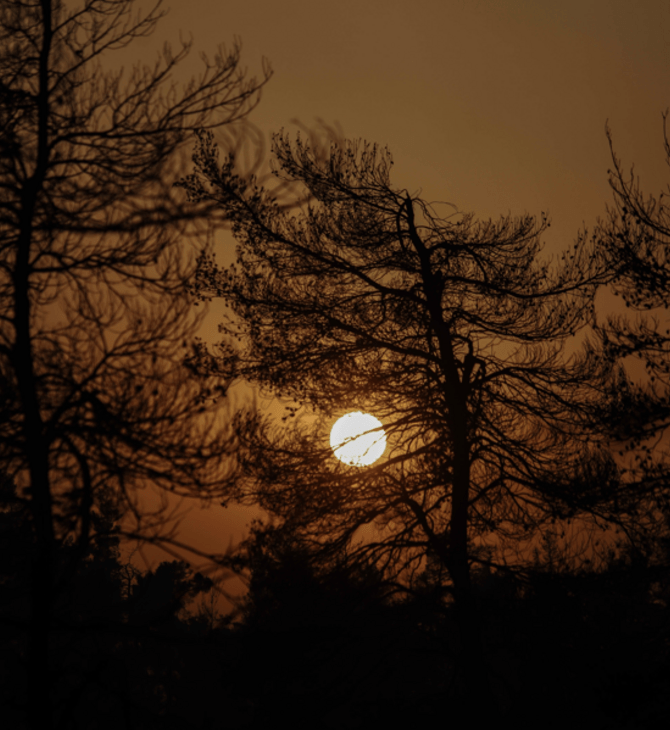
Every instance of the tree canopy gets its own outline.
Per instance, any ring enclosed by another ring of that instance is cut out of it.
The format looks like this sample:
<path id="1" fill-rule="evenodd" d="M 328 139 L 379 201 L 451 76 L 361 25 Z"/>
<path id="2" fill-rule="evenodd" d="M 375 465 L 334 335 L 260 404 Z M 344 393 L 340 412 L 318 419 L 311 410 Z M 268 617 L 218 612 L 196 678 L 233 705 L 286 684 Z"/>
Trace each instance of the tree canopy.
<path id="1" fill-rule="evenodd" d="M 233 222 L 238 244 L 238 262 L 220 270 L 211 254 L 200 257 L 195 290 L 204 298 L 223 297 L 232 313 L 220 330 L 227 336 L 219 358 L 227 378 L 242 377 L 294 402 L 310 416 L 289 429 L 264 430 L 258 422 L 247 428 L 253 457 L 245 466 L 248 477 L 239 484 L 239 496 L 252 498 L 301 528 L 304 536 L 322 544 L 325 536 L 342 547 L 364 526 L 374 522 L 380 530 L 360 549 L 383 557 L 399 571 L 416 569 L 428 552 L 439 557 L 451 572 L 458 549 L 467 552 L 469 560 L 501 566 L 554 522 L 579 516 L 598 522 L 626 491 L 618 467 L 605 447 L 597 410 L 617 376 L 616 360 L 598 346 L 595 325 L 595 292 L 615 277 L 611 259 L 584 235 L 560 261 L 543 258 L 541 237 L 549 221 L 525 216 L 484 222 L 454 211 L 441 218 L 433 206 L 391 186 L 389 151 L 352 142 L 332 148 L 329 161 L 316 160 L 308 145 L 282 137 L 275 138 L 275 174 L 304 184 L 315 200 L 296 215 L 277 210 L 270 193 L 236 176 L 230 161 L 218 166 L 211 136 L 202 133 L 195 157 L 196 172 L 183 181 L 193 200 L 217 202 Z M 331 457 L 326 432 L 337 415 L 362 407 L 383 421 L 389 445 L 386 457 L 367 469 L 346 468 Z"/>

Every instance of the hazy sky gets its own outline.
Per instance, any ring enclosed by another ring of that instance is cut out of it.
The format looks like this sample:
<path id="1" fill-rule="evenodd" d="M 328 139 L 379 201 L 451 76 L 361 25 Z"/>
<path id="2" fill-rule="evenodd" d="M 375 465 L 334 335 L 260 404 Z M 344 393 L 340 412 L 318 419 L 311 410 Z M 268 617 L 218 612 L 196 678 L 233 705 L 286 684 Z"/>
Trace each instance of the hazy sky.
<path id="1" fill-rule="evenodd" d="M 483 218 L 501 215 L 548 212 L 553 223 L 546 239 L 553 250 L 569 246 L 582 224 L 591 227 L 612 199 L 606 178 L 610 160 L 604 124 L 609 120 L 618 154 L 627 168 L 634 163 L 646 192 L 657 194 L 670 178 L 664 161 L 661 112 L 670 106 L 670 3 L 666 0 L 462 0 L 341 0 L 337 3 L 318 0 L 173 0 L 170 12 L 152 37 L 135 43 L 133 56 L 150 62 L 165 39 L 178 46 L 179 34 L 194 36 L 194 48 L 187 70 L 198 71 L 198 52 L 212 53 L 218 43 L 231 44 L 234 35 L 241 37 L 244 63 L 250 73 L 260 75 L 262 57 L 266 57 L 275 71 L 251 120 L 268 133 L 291 127 L 291 118 L 310 125 L 319 117 L 330 123 L 338 122 L 347 138 L 363 138 L 389 147 L 395 160 L 393 183 L 430 201 L 448 201 Z M 194 518 L 206 549 L 220 549 L 230 528 L 235 539 L 241 537 L 243 521 L 223 519 L 219 509 Z"/>
<path id="2" fill-rule="evenodd" d="M 548 210 L 560 234 L 571 238 L 581 223 L 593 221 L 609 198 L 606 174 L 610 161 L 604 130 L 608 118 L 620 156 L 627 162 L 635 161 L 646 181 L 658 186 L 663 171 L 661 113 L 670 103 L 670 4 L 665 0 L 564 0 L 559 3 L 536 0 L 374 0 L 341 0 L 338 4 L 316 0 L 248 0 L 226 3 L 219 0 L 176 1 L 145 50 L 165 39 L 177 44 L 180 32 L 193 35 L 195 46 L 192 61 L 197 69 L 197 51 L 211 52 L 217 44 L 241 37 L 244 63 L 251 73 L 259 73 L 264 55 L 275 72 L 252 119 L 268 132 L 289 126 L 293 117 L 310 124 L 318 117 L 341 124 L 346 137 L 360 137 L 389 146 L 395 158 L 395 184 L 433 199 L 446 199 L 483 217 Z"/>

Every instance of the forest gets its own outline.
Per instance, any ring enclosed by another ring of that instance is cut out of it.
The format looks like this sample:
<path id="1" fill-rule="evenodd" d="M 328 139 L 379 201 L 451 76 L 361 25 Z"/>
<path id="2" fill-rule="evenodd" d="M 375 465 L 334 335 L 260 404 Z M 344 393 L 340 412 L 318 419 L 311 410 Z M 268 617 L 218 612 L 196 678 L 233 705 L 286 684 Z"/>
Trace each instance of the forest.
<path id="1" fill-rule="evenodd" d="M 552 256 L 542 240 L 552 222 L 545 214 L 480 219 L 449 204 L 432 204 L 394 180 L 392 151 L 373 142 L 350 139 L 326 123 L 273 135 L 270 163 L 249 119 L 273 73 L 267 64 L 260 79 L 246 75 L 239 41 L 203 61 L 202 74 L 180 89 L 169 78 L 192 48 L 165 49 L 154 65 L 109 71 L 109 57 L 153 32 L 164 13 L 161 2 L 139 13 L 131 0 L 8 0 L 0 6 L 0 697 L 3 727 L 32 730 L 424 727 L 510 722 L 515 728 L 656 728 L 670 712 L 670 461 L 665 434 L 670 422 L 670 218 L 664 196 L 647 193 L 619 159 L 611 132 L 608 215 Z M 207 504 L 259 506 L 266 518 L 253 521 L 244 540 L 216 554 L 200 554 L 171 529 L 171 499 Z M 385 427 L 385 454 L 369 465 L 336 460 L 328 439 L 334 419 L 358 409 L 373 414 Z M 209 302 L 225 303 L 216 346 L 198 336 Z M 223 611 L 217 575 L 239 576 L 248 589 Z M 276 400 L 271 413 L 229 395 L 240 382 Z M 220 231 L 232 232 L 237 246 L 235 264 L 219 264 L 213 242 Z M 163 547 L 166 560 L 142 570 L 125 546 Z M 204 574 L 181 557 L 189 550 L 220 572 Z M 620 303 L 615 312 L 602 306 L 604 294 Z"/>

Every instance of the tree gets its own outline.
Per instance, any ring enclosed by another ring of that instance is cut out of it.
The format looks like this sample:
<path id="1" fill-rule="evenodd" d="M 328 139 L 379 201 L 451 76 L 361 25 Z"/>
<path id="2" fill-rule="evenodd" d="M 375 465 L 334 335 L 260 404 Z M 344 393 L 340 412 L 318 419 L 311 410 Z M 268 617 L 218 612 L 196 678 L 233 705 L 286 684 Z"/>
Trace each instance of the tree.
<path id="1" fill-rule="evenodd" d="M 34 538 L 31 564 L 27 711 L 33 728 L 49 728 L 53 721 L 48 695 L 53 670 L 48 647 L 58 598 L 92 541 L 104 538 L 96 529 L 97 515 L 109 516 L 117 531 L 152 540 L 170 538 L 164 532 L 164 494 L 220 497 L 231 441 L 215 402 L 225 391 L 226 379 L 187 377 L 190 345 L 198 323 L 183 287 L 194 263 L 179 242 L 186 235 L 196 240 L 212 229 L 211 210 L 189 204 L 171 186 L 180 171 L 180 150 L 195 128 L 215 129 L 246 117 L 270 73 L 266 66 L 263 80 L 247 79 L 241 69 L 239 43 L 230 52 L 221 47 L 212 61 L 204 57 L 204 73 L 179 91 L 169 77 L 191 48 L 187 42 L 174 54 L 167 44 L 155 65 L 126 72 L 102 70 L 111 53 L 152 32 L 161 16 L 160 1 L 145 15 L 134 15 L 132 0 L 90 0 L 74 5 L 55 0 L 9 0 L 0 7 L 0 376 L 2 407 L 0 419 L 0 465 L 28 509 Z M 57 565 L 56 550 L 67 539 L 77 545 L 69 565 Z"/>
<path id="2" fill-rule="evenodd" d="M 607 132 L 613 164 L 609 174 L 614 203 L 608 210 L 607 220 L 600 221 L 595 233 L 601 245 L 618 265 L 617 275 L 612 284 L 613 291 L 623 300 L 627 309 L 637 313 L 655 312 L 655 317 L 641 316 L 634 321 L 628 316 L 609 316 L 600 329 L 600 335 L 605 346 L 619 357 L 635 356 L 644 364 L 651 388 L 639 406 L 647 409 L 647 413 L 640 412 L 635 420 L 642 427 L 635 435 L 650 436 L 664 429 L 670 421 L 670 413 L 659 396 L 665 395 L 670 384 L 668 377 L 669 371 L 670 339 L 666 321 L 659 321 L 659 316 L 667 316 L 668 296 L 670 289 L 670 262 L 667 251 L 667 244 L 670 233 L 670 220 L 662 192 L 658 198 L 651 195 L 646 199 L 632 168 L 628 178 L 614 150 L 612 133 L 608 127 Z M 666 158 L 670 163 L 670 142 L 667 135 L 666 113 L 663 118 Z M 630 393 L 627 397 L 631 402 L 636 394 Z"/>
<path id="3" fill-rule="evenodd" d="M 111 533 L 112 524 L 95 528 L 99 539 L 90 543 L 85 555 L 76 561 L 77 571 L 57 595 L 51 645 L 58 656 L 58 671 L 51 684 L 51 699 L 60 727 L 83 727 L 116 728 L 129 726 L 174 727 L 174 722 L 195 722 L 194 715 L 207 710 L 214 716 L 221 710 L 212 703 L 194 702 L 193 689 L 205 683 L 221 687 L 227 680 L 214 661 L 217 653 L 226 651 L 224 632 L 204 627 L 202 621 L 189 614 L 186 603 L 201 593 L 211 591 L 212 582 L 183 562 L 163 562 L 155 569 L 143 573 L 130 563 L 121 563 L 120 538 Z M 33 538 L 27 507 L 15 501 L 10 485 L 3 484 L 0 493 L 3 508 L 0 512 L 0 577 L 0 642 L 0 702 L 7 727 L 25 727 L 25 712 L 20 699 L 25 696 L 25 645 L 16 629 L 23 611 L 29 610 L 30 556 Z M 57 566 L 70 566 L 78 546 L 71 541 L 58 543 L 54 558 Z M 220 697 L 211 689 L 210 697 Z"/>
<path id="4" fill-rule="evenodd" d="M 606 219 L 599 222 L 594 233 L 600 245 L 616 266 L 616 275 L 612 282 L 612 290 L 625 303 L 626 313 L 607 316 L 597 329 L 602 348 L 628 365 L 627 370 L 621 369 L 618 378 L 603 405 L 601 416 L 612 442 L 616 444 L 621 458 L 625 459 L 629 481 L 635 485 L 638 503 L 646 497 L 652 501 L 658 519 L 640 547 L 638 560 L 651 561 L 651 569 L 668 569 L 667 545 L 670 538 L 670 502 L 667 491 L 669 468 L 666 435 L 670 420 L 670 332 L 668 318 L 668 303 L 670 295 L 670 260 L 668 256 L 670 224 L 665 194 L 645 196 L 632 167 L 628 176 L 615 152 L 612 133 L 608 127 L 607 132 L 612 161 L 609 177 L 614 200 Z M 670 162 L 670 142 L 667 137 L 667 112 L 662 116 L 666 162 Z"/>
<path id="5" fill-rule="evenodd" d="M 240 644 L 241 660 L 237 664 L 240 693 L 251 693 L 258 711 L 257 723 L 261 726 L 284 720 L 297 727 L 346 724 L 349 717 L 363 723 L 400 725 L 419 721 L 426 724 L 440 717 L 432 712 L 446 678 L 444 669 L 449 659 L 435 647 L 444 638 L 426 620 L 425 612 L 418 613 L 414 600 L 394 600 L 392 586 L 388 586 L 373 565 L 349 564 L 344 556 L 325 566 L 281 526 L 267 525 L 257 521 L 236 554 L 237 568 L 248 575 L 248 590 L 241 603 L 242 621 L 235 635 Z"/>
<path id="6" fill-rule="evenodd" d="M 348 565 L 345 556 L 338 556 L 338 562 L 323 566 L 293 536 L 287 535 L 286 530 L 257 521 L 252 522 L 249 534 L 229 560 L 229 564 L 241 575 L 246 575 L 247 591 L 237 606 L 247 627 L 272 628 L 274 624 L 297 627 L 305 623 L 335 623 L 345 621 L 372 606 L 378 607 L 389 603 L 393 592 L 372 565 Z"/>
<path id="7" fill-rule="evenodd" d="M 202 132 L 194 156 L 195 171 L 181 182 L 194 202 L 215 202 L 232 222 L 238 245 L 238 262 L 227 270 L 218 267 L 211 253 L 200 256 L 194 291 L 204 299 L 222 297 L 232 312 L 220 329 L 226 335 L 218 363 L 229 378 L 243 378 L 290 402 L 284 421 L 301 413 L 292 426 L 281 427 L 253 413 L 238 421 L 242 467 L 234 496 L 259 503 L 325 554 L 345 551 L 369 559 L 409 587 L 428 566 L 454 601 L 461 632 L 462 695 L 470 708 L 486 685 L 470 571 L 514 567 L 520 577 L 531 563 L 532 547 L 547 528 L 564 535 L 579 526 L 582 540 L 612 522 L 626 526 L 633 541 L 647 526 L 617 463 L 607 449 L 598 410 L 617 375 L 616 361 L 588 330 L 595 320 L 594 297 L 616 275 L 612 260 L 585 234 L 558 262 L 542 257 L 541 236 L 550 222 L 527 216 L 480 222 L 456 211 L 440 218 L 434 207 L 390 183 L 390 152 L 364 143 L 333 145 L 328 160 L 319 160 L 305 142 L 278 135 L 274 142 L 275 175 L 302 183 L 315 200 L 296 215 L 280 211 L 269 191 L 235 174 L 232 159 L 219 166 L 212 135 Z M 337 415 L 362 408 L 382 420 L 389 444 L 385 457 L 368 468 L 345 466 L 331 456 L 327 432 Z M 570 543 L 575 565 L 585 544 Z"/>

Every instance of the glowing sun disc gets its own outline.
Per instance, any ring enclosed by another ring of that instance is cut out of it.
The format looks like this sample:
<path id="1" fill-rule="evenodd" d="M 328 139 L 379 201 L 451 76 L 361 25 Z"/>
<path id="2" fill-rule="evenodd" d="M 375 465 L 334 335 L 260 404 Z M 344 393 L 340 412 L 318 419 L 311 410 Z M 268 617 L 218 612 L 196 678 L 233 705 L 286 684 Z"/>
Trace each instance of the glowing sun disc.
<path id="1" fill-rule="evenodd" d="M 338 459 L 348 465 L 363 466 L 372 464 L 384 453 L 386 446 L 386 436 L 381 422 L 372 415 L 359 412 L 351 412 L 341 417 L 333 426 L 330 436 L 330 445 Z"/>

